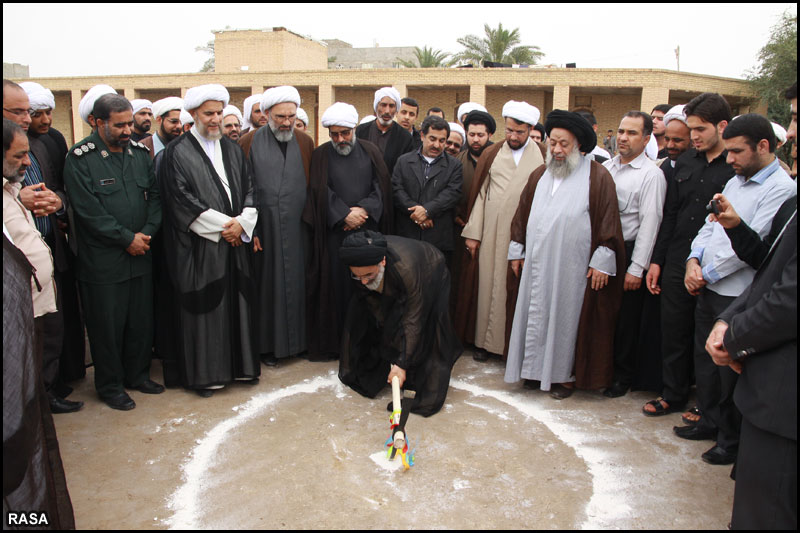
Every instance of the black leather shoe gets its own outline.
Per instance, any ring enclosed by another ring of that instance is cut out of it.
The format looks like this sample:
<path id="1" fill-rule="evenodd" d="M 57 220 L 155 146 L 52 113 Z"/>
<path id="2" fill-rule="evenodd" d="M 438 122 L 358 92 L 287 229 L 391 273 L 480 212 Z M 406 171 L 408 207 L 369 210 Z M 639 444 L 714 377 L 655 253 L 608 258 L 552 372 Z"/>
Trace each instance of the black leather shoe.
<path id="1" fill-rule="evenodd" d="M 701 426 L 694 425 L 692 426 L 677 426 L 673 427 L 673 431 L 678 437 L 690 440 L 715 440 L 717 432 L 713 429 Z"/>
<path id="2" fill-rule="evenodd" d="M 473 351 L 473 356 L 472 356 L 475 361 L 482 362 L 488 361 L 489 357 L 489 355 L 487 351 L 483 349 L 477 349 L 477 347 L 474 353 Z"/>
<path id="3" fill-rule="evenodd" d="M 623 396 L 627 393 L 629 387 L 618 383 L 614 383 L 611 387 L 607 388 L 603 393 L 603 395 L 609 398 L 615 398 Z"/>
<path id="4" fill-rule="evenodd" d="M 523 385 L 524 388 L 531 390 L 540 390 L 541 386 L 541 382 L 539 380 L 535 380 L 525 379 Z"/>
<path id="5" fill-rule="evenodd" d="M 147 394 L 159 394 L 164 392 L 165 390 L 164 386 L 153 381 L 148 379 L 140 385 L 133 387 L 134 389 Z"/>
<path id="6" fill-rule="evenodd" d="M 213 389 L 196 389 L 196 393 L 200 396 L 204 398 L 209 398 L 213 395 L 214 391 Z"/>
<path id="7" fill-rule="evenodd" d="M 124 411 L 131 410 L 135 408 L 135 402 L 131 399 L 129 395 L 123 391 L 113 397 L 103 398 L 102 399 L 110 408 Z"/>
<path id="8" fill-rule="evenodd" d="M 52 414 L 59 414 L 75 412 L 81 409 L 84 404 L 82 401 L 72 401 L 56 397 L 51 395 L 49 398 L 49 403 Z"/>
<path id="9" fill-rule="evenodd" d="M 268 354 L 263 354 L 260 356 L 261 362 L 265 365 L 269 367 L 274 367 L 278 365 L 278 360 L 273 353 Z"/>
<path id="10" fill-rule="evenodd" d="M 574 391 L 574 387 L 569 388 L 564 386 L 560 384 L 553 384 L 551 388 L 550 395 L 555 399 L 560 400 L 565 399 L 571 396 Z"/>
<path id="11" fill-rule="evenodd" d="M 717 445 L 716 445 L 704 453 L 703 453 L 701 457 L 704 462 L 714 465 L 727 465 L 732 464 L 735 462 L 737 455 L 736 451 L 731 452 Z"/>

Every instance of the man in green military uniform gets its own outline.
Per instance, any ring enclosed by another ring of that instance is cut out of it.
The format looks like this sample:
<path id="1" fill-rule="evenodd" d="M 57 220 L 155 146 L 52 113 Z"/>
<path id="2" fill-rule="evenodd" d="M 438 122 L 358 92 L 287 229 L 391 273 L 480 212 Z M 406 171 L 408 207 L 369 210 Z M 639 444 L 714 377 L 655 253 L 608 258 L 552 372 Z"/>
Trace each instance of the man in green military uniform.
<path id="1" fill-rule="evenodd" d="M 64 179 L 74 218 L 78 248 L 78 280 L 95 370 L 95 387 L 101 399 L 113 409 L 132 410 L 136 405 L 125 391 L 124 386 L 151 394 L 163 393 L 163 386 L 150 380 L 149 375 L 153 329 L 153 301 L 152 264 L 149 246 L 151 237 L 161 224 L 161 204 L 152 164 L 146 147 L 130 139 L 133 122 L 131 103 L 121 95 L 109 94 L 96 100 L 93 113 L 97 124 L 97 130 L 71 148 L 65 162 Z"/>

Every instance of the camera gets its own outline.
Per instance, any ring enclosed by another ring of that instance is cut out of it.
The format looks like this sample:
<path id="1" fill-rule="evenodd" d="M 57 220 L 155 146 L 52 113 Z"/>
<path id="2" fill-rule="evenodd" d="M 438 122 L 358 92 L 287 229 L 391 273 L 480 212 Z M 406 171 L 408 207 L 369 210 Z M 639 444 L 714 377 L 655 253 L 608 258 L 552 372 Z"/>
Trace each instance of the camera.
<path id="1" fill-rule="evenodd" d="M 706 207 L 706 211 L 709 213 L 712 213 L 718 216 L 720 213 L 719 204 L 719 200 L 713 199 L 712 199 Z"/>

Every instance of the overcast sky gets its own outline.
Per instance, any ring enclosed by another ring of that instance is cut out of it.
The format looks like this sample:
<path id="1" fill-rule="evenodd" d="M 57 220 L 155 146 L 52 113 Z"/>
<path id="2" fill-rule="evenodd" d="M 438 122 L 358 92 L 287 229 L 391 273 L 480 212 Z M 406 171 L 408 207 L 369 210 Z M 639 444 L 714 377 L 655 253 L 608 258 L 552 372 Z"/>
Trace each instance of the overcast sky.
<path id="1" fill-rule="evenodd" d="M 194 49 L 213 39 L 212 29 L 256 29 L 280 26 L 315 39 L 337 38 L 358 47 L 383 46 L 429 46 L 452 54 L 461 50 L 455 39 L 471 33 L 483 37 L 483 23 L 521 29 L 522 44 L 539 46 L 545 54 L 542 64 L 576 63 L 579 68 L 643 68 L 676 69 L 675 47 L 680 45 L 680 71 L 741 78 L 757 64 L 757 52 L 769 39 L 770 31 L 785 10 L 796 14 L 796 4 L 681 4 L 659 3 L 623 4 L 500 4 L 490 3 L 475 4 L 296 4 L 292 3 L 236 4 L 3 4 L 3 62 L 27 64 L 33 77 L 133 74 L 197 73 L 208 56 Z"/>

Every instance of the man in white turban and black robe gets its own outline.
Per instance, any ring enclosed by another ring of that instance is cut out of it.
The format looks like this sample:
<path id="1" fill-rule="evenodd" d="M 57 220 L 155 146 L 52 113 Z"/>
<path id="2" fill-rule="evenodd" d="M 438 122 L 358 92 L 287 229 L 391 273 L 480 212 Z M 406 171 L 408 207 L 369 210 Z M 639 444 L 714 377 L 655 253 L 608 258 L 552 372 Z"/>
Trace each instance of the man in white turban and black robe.
<path id="1" fill-rule="evenodd" d="M 353 287 L 348 269 L 339 261 L 338 250 L 346 236 L 353 231 L 360 229 L 378 230 L 388 234 L 392 228 L 392 199 L 391 176 L 377 147 L 368 141 L 356 138 L 355 128 L 358 123 L 357 110 L 351 105 L 337 101 L 322 116 L 322 126 L 328 128 L 332 140 L 316 148 L 312 155 L 309 187 L 303 218 L 311 234 L 311 248 L 306 261 L 306 302 L 309 358 L 313 360 L 326 360 L 339 357 L 340 339 L 344 318 Z"/>
<path id="2" fill-rule="evenodd" d="M 250 242 L 257 219 L 249 164 L 240 147 L 221 133 L 222 112 L 229 99 L 228 91 L 220 85 L 212 84 L 189 89 L 185 97 L 185 105 L 196 121 L 190 131 L 172 142 L 165 148 L 159 172 L 164 205 L 164 242 L 170 276 L 175 288 L 175 301 L 180 331 L 175 359 L 165 361 L 165 382 L 174 384 L 177 376 L 183 386 L 207 397 L 216 389 L 237 379 L 254 381 L 260 374 L 258 355 L 253 344 L 251 307 L 256 295 L 250 256 L 243 242 Z"/>
<path id="3" fill-rule="evenodd" d="M 463 350 L 453 328 L 448 309 L 450 278 L 444 255 L 433 245 L 421 241 L 369 231 L 359 231 L 346 236 L 338 254 L 355 279 L 348 281 L 356 290 L 349 306 L 343 337 L 339 376 L 341 381 L 364 396 L 374 397 L 397 375 L 402 388 L 416 391 L 414 398 L 402 399 L 403 411 L 429 416 L 440 410 L 446 398 L 452 367 Z"/>
<path id="4" fill-rule="evenodd" d="M 402 104 L 402 99 L 399 91 L 392 87 L 383 87 L 375 92 L 373 106 L 376 116 L 375 120 L 359 126 L 356 130 L 357 137 L 371 142 L 379 148 L 382 154 L 390 175 L 392 174 L 397 160 L 401 155 L 410 152 L 414 149 L 412 135 L 397 123 L 394 119 Z"/>
<path id="5" fill-rule="evenodd" d="M 254 187 L 258 201 L 259 219 L 254 240 L 256 244 L 255 265 L 257 274 L 259 323 L 256 333 L 257 348 L 263 362 L 269 366 L 277 365 L 277 360 L 297 355 L 306 350 L 304 249 L 307 245 L 308 234 L 301 219 L 306 200 L 306 190 L 314 143 L 306 134 L 296 131 L 294 124 L 300 101 L 299 91 L 291 86 L 269 88 L 264 94 L 260 105 L 268 117 L 267 125 L 243 136 L 240 143 L 252 166 Z"/>

